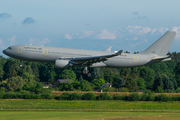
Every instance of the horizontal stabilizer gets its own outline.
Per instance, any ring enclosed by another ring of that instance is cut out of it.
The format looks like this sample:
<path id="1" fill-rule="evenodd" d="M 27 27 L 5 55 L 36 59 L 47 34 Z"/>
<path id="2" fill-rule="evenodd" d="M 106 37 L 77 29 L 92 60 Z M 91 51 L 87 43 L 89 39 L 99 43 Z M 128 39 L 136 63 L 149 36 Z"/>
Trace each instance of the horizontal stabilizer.
<path id="1" fill-rule="evenodd" d="M 121 50 L 115 53 L 116 56 L 117 54 L 117 56 L 122 54 L 123 50 Z"/>
<path id="2" fill-rule="evenodd" d="M 172 59 L 171 58 L 170 56 L 164 56 L 160 57 L 162 56 L 158 56 L 156 57 L 152 57 L 151 60 L 161 60 L 159 61 L 166 59 L 170 59 L 168 58 Z"/>

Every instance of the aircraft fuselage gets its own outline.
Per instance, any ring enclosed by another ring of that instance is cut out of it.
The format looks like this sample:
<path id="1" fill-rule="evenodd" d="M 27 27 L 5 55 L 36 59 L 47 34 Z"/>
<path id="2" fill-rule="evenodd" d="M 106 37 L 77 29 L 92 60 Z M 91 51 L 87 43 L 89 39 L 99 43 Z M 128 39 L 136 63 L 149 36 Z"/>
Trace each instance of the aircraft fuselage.
<path id="1" fill-rule="evenodd" d="M 29 45 L 14 45 L 16 46 L 11 46 L 10 49 L 7 49 L 3 51 L 3 53 L 9 56 L 17 59 L 30 61 L 45 62 L 55 63 L 56 60 L 60 58 L 75 58 L 99 56 L 105 55 L 114 54 L 114 52 L 100 51 L 89 50 L 77 49 L 64 48 L 52 47 L 39 46 Z M 122 53 L 122 54 L 108 59 L 105 61 L 103 61 L 95 63 L 87 67 L 113 67 L 117 68 L 132 67 L 145 65 L 151 63 L 152 63 L 151 58 L 156 56 L 158 55 L 152 54 L 144 55 L 140 54 L 136 54 Z"/>

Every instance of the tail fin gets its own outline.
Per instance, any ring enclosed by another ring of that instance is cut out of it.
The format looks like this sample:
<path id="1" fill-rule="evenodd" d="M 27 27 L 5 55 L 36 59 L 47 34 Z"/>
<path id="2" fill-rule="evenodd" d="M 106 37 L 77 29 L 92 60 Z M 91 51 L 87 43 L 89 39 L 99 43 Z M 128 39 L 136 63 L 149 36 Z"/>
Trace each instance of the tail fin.
<path id="1" fill-rule="evenodd" d="M 166 54 L 167 54 L 172 43 L 176 34 L 176 32 L 174 31 L 168 31 L 154 43 L 148 48 L 144 51 L 140 53 L 143 54 L 156 54 L 160 56 L 166 56 Z"/>

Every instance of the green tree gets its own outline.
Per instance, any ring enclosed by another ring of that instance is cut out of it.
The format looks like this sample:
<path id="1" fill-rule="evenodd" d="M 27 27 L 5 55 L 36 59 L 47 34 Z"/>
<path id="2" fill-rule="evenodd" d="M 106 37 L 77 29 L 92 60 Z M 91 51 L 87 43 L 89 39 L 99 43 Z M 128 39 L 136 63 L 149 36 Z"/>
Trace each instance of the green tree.
<path id="1" fill-rule="evenodd" d="M 175 73 L 175 78 L 177 82 L 178 86 L 180 86 L 180 62 L 178 62 L 176 66 L 174 71 Z"/>
<path id="2" fill-rule="evenodd" d="M 120 75 L 118 70 L 114 68 L 106 68 L 102 70 L 105 71 L 100 73 L 104 76 L 105 81 L 111 83 L 112 83 L 115 76 L 118 76 L 120 79 Z M 101 80 L 103 78 L 102 76 Z M 101 67 L 101 69 L 102 69 L 102 68 Z M 105 75 L 103 75 L 103 74 L 104 74 Z"/>
<path id="3" fill-rule="evenodd" d="M 94 79 L 93 82 L 94 85 L 99 87 L 106 82 L 104 81 L 106 80 L 100 79 Z"/>
<path id="4" fill-rule="evenodd" d="M 170 79 L 173 83 L 175 89 L 179 88 L 178 87 L 177 80 L 176 82 L 175 78 L 170 78 Z"/>
<path id="5" fill-rule="evenodd" d="M 6 62 L 6 59 L 1 56 L 0 57 L 0 81 L 4 80 L 3 79 L 4 72 L 3 67 Z"/>
<path id="6" fill-rule="evenodd" d="M 155 73 L 165 74 L 170 73 L 169 69 L 166 63 L 164 62 L 160 62 L 158 63 L 149 65 L 147 66 L 155 71 Z"/>
<path id="7" fill-rule="evenodd" d="M 159 86 L 163 89 L 164 88 L 164 84 L 161 76 L 158 72 L 157 74 L 154 81 L 153 86 L 153 90 L 155 91 L 158 87 Z"/>
<path id="8" fill-rule="evenodd" d="M 55 79 L 57 75 L 56 75 L 55 71 L 51 71 L 50 74 L 50 76 L 48 82 L 52 83 L 53 85 L 56 81 L 56 79 Z"/>
<path id="9" fill-rule="evenodd" d="M 23 74 L 23 78 L 26 83 L 23 88 L 24 90 L 28 90 L 33 92 L 35 89 L 35 88 L 38 83 L 38 82 L 34 80 L 34 75 L 32 74 L 30 74 L 26 72 Z"/>
<path id="10" fill-rule="evenodd" d="M 142 78 L 140 78 L 136 80 L 138 86 L 140 90 L 145 90 L 146 88 L 145 80 Z"/>
<path id="11" fill-rule="evenodd" d="M 94 68 L 94 78 L 98 79 L 102 79 L 104 76 L 103 77 L 104 74 L 101 69 L 102 68 Z"/>
<path id="12" fill-rule="evenodd" d="M 148 67 L 141 67 L 140 70 L 140 77 L 144 79 L 145 81 L 145 82 L 147 89 L 152 89 L 153 87 L 153 83 L 155 76 L 156 75 L 154 70 Z"/>
<path id="13" fill-rule="evenodd" d="M 11 76 L 14 77 L 18 76 L 17 75 L 17 72 L 15 70 L 14 68 Z"/>
<path id="14" fill-rule="evenodd" d="M 130 76 L 134 79 L 138 79 L 140 76 L 140 72 L 138 67 L 134 67 L 132 70 L 132 72 Z"/>
<path id="15" fill-rule="evenodd" d="M 76 90 L 81 90 L 80 86 L 80 82 L 76 80 L 72 82 L 73 88 Z"/>
<path id="16" fill-rule="evenodd" d="M 7 89 L 10 91 L 18 91 L 22 89 L 25 83 L 25 82 L 22 77 L 19 76 L 13 77 L 6 79 L 7 82 L 8 80 L 7 85 Z"/>
<path id="17" fill-rule="evenodd" d="M 125 86 L 126 84 L 126 88 L 128 88 L 130 92 L 134 92 L 138 91 L 138 88 L 137 83 L 133 78 L 129 77 L 126 81 Z"/>
<path id="18" fill-rule="evenodd" d="M 88 81 L 84 80 L 80 81 L 80 87 L 82 91 L 92 91 L 92 88 Z"/>
<path id="19" fill-rule="evenodd" d="M 72 70 L 66 69 L 64 70 L 63 70 L 61 74 L 58 76 L 62 79 L 67 79 L 76 80 L 76 76 L 74 72 Z"/>
<path id="20" fill-rule="evenodd" d="M 168 75 L 164 75 L 163 77 L 164 89 L 165 90 L 168 92 L 172 92 L 174 89 L 174 85 L 172 81 L 166 76 Z"/>
<path id="21" fill-rule="evenodd" d="M 35 88 L 38 89 L 44 88 L 43 87 L 43 86 L 41 82 L 38 82 Z"/>
<path id="22" fill-rule="evenodd" d="M 119 78 L 118 76 L 116 77 L 114 77 L 113 81 L 112 85 L 113 83 L 113 87 L 118 88 L 118 90 L 119 92 L 119 88 L 120 88 L 125 85 L 125 80 L 123 78 Z"/>
<path id="23" fill-rule="evenodd" d="M 130 77 L 131 69 L 129 68 L 125 68 L 121 70 L 120 73 L 121 77 L 125 80 L 126 80 Z"/>
<path id="24" fill-rule="evenodd" d="M 2 81 L 4 73 L 3 68 L 1 65 L 0 70 L 0 81 Z"/>
<path id="25" fill-rule="evenodd" d="M 73 85 L 71 82 L 63 82 L 65 83 L 60 83 L 58 86 L 59 91 L 73 91 L 74 90 Z"/>
<path id="26" fill-rule="evenodd" d="M 39 69 L 37 63 L 33 62 L 31 65 L 31 69 L 32 69 L 35 81 L 40 81 L 39 77 L 40 77 L 39 73 Z"/>
<path id="27" fill-rule="evenodd" d="M 10 78 L 13 77 L 15 72 L 14 72 L 15 70 L 17 74 L 18 67 L 19 67 L 15 60 L 13 59 L 8 59 L 4 65 L 3 69 L 4 67 L 4 70 L 3 71 L 7 74 L 4 74 L 4 79 Z"/>
<path id="28" fill-rule="evenodd" d="M 154 91 L 157 93 L 164 93 L 164 91 L 161 86 L 157 86 L 157 89 Z"/>

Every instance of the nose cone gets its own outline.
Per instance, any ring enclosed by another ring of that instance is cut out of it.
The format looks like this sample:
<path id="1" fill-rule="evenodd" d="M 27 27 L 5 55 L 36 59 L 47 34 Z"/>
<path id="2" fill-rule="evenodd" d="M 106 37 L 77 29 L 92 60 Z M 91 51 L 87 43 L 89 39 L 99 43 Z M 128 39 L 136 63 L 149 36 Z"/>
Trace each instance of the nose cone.
<path id="1" fill-rule="evenodd" d="M 3 53 L 6 54 L 6 50 L 7 49 L 3 50 Z"/>
<path id="2" fill-rule="evenodd" d="M 8 56 L 10 55 L 7 53 L 9 53 L 7 49 L 6 49 L 2 51 L 4 52 L 3 53 Z"/>

